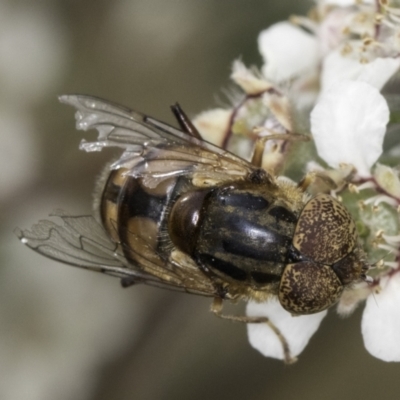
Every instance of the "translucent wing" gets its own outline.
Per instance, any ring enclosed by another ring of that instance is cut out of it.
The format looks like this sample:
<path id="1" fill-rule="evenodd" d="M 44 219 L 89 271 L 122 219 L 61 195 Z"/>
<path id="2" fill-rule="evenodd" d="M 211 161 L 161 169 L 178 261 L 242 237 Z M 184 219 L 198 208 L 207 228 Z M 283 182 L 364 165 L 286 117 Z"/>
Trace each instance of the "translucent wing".
<path id="1" fill-rule="evenodd" d="M 71 265 L 103 273 L 120 278 L 124 284 L 142 283 L 174 289 L 207 296 L 214 296 L 215 289 L 209 280 L 197 268 L 184 268 L 180 265 L 171 263 L 167 260 L 163 260 L 163 265 L 158 264 L 144 253 L 139 254 L 141 263 L 140 267 L 127 262 L 121 248 L 110 240 L 102 226 L 97 222 L 93 216 L 70 216 L 61 211 L 56 211 L 51 215 L 61 218 L 64 224 L 61 225 L 49 220 L 41 220 L 29 230 L 22 230 L 17 228 L 15 232 L 21 241 L 23 243 L 35 251 L 49 258 Z"/>
<path id="2" fill-rule="evenodd" d="M 191 175 L 195 178 L 220 182 L 239 179 L 254 171 L 254 167 L 246 161 L 210 143 L 195 138 L 167 124 L 145 115 L 97 98 L 79 95 L 67 95 L 59 97 L 61 102 L 72 105 L 78 110 L 76 114 L 77 128 L 82 130 L 97 129 L 99 133 L 97 141 L 93 142 L 82 141 L 80 148 L 86 151 L 98 151 L 105 147 L 113 146 L 123 148 L 124 152 L 118 161 L 112 164 L 111 168 L 116 169 L 123 167 L 128 169 L 133 176 L 144 178 L 144 182 L 150 186 L 156 185 L 157 181 L 174 176 Z"/>

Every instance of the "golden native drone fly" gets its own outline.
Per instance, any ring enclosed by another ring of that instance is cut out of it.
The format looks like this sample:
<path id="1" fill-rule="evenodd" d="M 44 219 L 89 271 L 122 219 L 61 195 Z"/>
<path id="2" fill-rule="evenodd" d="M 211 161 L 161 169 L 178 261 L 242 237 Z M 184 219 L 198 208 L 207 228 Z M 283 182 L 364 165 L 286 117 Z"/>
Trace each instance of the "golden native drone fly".
<path id="1" fill-rule="evenodd" d="M 316 313 L 333 305 L 347 286 L 365 277 L 368 268 L 359 245 L 354 221 L 344 206 L 326 193 L 310 197 L 301 186 L 276 178 L 260 167 L 260 154 L 254 156 L 251 163 L 223 149 L 204 141 L 178 105 L 172 107 L 182 131 L 153 118 L 97 98 L 77 95 L 67 95 L 60 98 L 61 102 L 74 106 L 77 110 L 77 129 L 98 129 L 98 140 L 90 143 L 83 140 L 81 148 L 89 152 L 112 146 L 125 150 L 118 160 L 106 168 L 101 181 L 95 216 L 70 216 L 61 212 L 55 214 L 63 220 L 63 226 L 50 221 L 41 221 L 30 230 L 18 230 L 17 234 L 24 244 L 47 257 L 72 265 L 101 272 L 121 278 L 123 286 L 139 283 L 154 285 L 215 298 L 213 312 L 220 314 L 222 300 L 245 300 L 264 301 L 272 295 L 278 297 L 282 306 L 291 313 L 297 315 Z M 245 322 L 266 322 L 267 318 L 230 317 Z"/>

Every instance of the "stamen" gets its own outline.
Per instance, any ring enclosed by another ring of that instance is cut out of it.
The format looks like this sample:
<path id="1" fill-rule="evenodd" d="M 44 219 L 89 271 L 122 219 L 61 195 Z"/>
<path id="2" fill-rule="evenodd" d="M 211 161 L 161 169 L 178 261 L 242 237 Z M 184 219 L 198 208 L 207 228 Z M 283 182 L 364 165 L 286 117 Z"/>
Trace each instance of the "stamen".
<path id="1" fill-rule="evenodd" d="M 367 181 L 357 186 L 356 187 L 358 191 L 361 191 L 367 189 L 373 189 L 377 187 L 373 181 Z"/>
<path id="2" fill-rule="evenodd" d="M 359 200 L 357 204 L 360 209 L 361 210 L 365 210 L 366 206 L 365 202 L 363 200 Z"/>
<path id="3" fill-rule="evenodd" d="M 374 280 L 370 275 L 369 277 L 368 275 L 364 277 L 364 281 L 367 283 L 373 283 L 374 281 Z"/>
<path id="4" fill-rule="evenodd" d="M 386 262 L 385 261 L 384 265 L 392 269 L 397 269 L 399 266 L 400 265 L 396 262 L 388 262 L 390 261 Z"/>
<path id="5" fill-rule="evenodd" d="M 368 15 L 366 13 L 360 12 L 354 17 L 353 22 L 363 24 L 367 21 L 368 21 Z"/>
<path id="6" fill-rule="evenodd" d="M 359 192 L 359 190 L 357 186 L 351 183 L 348 186 L 348 190 L 352 193 L 358 194 Z"/>
<path id="7" fill-rule="evenodd" d="M 381 0 L 381 4 L 384 8 L 387 13 L 394 16 L 400 16 L 400 9 L 398 8 L 392 7 L 387 5 L 387 1 L 386 4 L 382 4 L 384 1 Z"/>
<path id="8" fill-rule="evenodd" d="M 386 18 L 385 18 L 381 20 L 381 24 L 384 25 L 389 28 L 394 30 L 396 29 L 396 25 L 391 22 L 391 21 Z"/>
<path id="9" fill-rule="evenodd" d="M 363 45 L 365 46 L 369 46 L 373 44 L 376 44 L 376 41 L 372 38 L 369 36 L 365 36 L 367 37 L 363 38 Z"/>
<path id="10" fill-rule="evenodd" d="M 369 204 L 373 203 L 373 205 L 375 208 L 382 202 L 390 205 L 394 207 L 396 207 L 398 206 L 398 202 L 394 199 L 386 195 L 382 194 L 383 195 L 377 195 L 370 198 L 364 200 L 364 204 Z"/>
<path id="11" fill-rule="evenodd" d="M 391 20 L 395 22 L 395 23 L 399 23 L 400 19 L 400 15 L 392 15 L 394 14 L 390 15 Z M 393 28 L 396 29 L 396 26 Z"/>
<path id="12" fill-rule="evenodd" d="M 384 15 L 382 14 L 375 14 L 375 22 L 376 24 L 380 24 L 384 19 Z"/>
<path id="13" fill-rule="evenodd" d="M 352 46 L 348 43 L 345 43 L 341 50 L 341 55 L 345 56 L 351 53 L 353 50 Z"/>
<path id="14" fill-rule="evenodd" d="M 382 234 L 382 238 L 387 242 L 391 244 L 396 245 L 400 244 L 400 235 L 391 236 L 389 235 Z"/>
<path id="15" fill-rule="evenodd" d="M 376 246 L 380 249 L 388 251 L 391 253 L 395 253 L 397 252 L 397 248 L 395 247 L 390 246 L 392 245 L 386 244 L 379 244 Z"/>
<path id="16" fill-rule="evenodd" d="M 376 268 L 379 269 L 383 269 L 385 265 L 385 261 L 382 259 L 380 260 L 376 263 Z"/>

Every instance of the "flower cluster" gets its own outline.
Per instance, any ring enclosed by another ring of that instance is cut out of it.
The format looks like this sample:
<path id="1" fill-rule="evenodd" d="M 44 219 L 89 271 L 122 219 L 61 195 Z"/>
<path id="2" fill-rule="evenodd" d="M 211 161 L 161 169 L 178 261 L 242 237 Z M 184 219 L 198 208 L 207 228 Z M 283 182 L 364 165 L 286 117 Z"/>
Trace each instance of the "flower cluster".
<path id="1" fill-rule="evenodd" d="M 398 166 L 400 147 L 396 134 L 396 98 L 392 95 L 395 82 L 394 77 L 400 68 L 400 9 L 384 0 L 318 0 L 308 17 L 292 17 L 290 21 L 277 23 L 260 33 L 258 40 L 259 48 L 265 63 L 260 71 L 246 67 L 242 61 L 234 61 L 231 77 L 242 91 L 233 95 L 233 107 L 229 109 L 215 109 L 201 114 L 193 121 L 207 139 L 238 153 L 245 157 L 249 157 L 254 141 L 259 136 L 274 135 L 274 139 L 268 140 L 263 159 L 263 167 L 276 174 L 298 179 L 307 171 L 326 178 L 316 180 L 310 187 L 311 192 L 327 192 L 342 201 L 352 214 L 370 266 L 367 280 L 357 283 L 346 289 L 338 302 L 337 310 L 340 315 L 349 315 L 361 301 L 367 300 L 362 320 L 362 332 L 366 348 L 373 355 L 385 361 L 400 361 L 400 223 L 398 214 L 400 209 L 400 182 Z M 312 315 L 293 317 L 281 307 L 278 301 L 273 299 L 264 303 L 248 302 L 247 315 L 267 317 L 279 331 L 280 336 L 266 324 L 248 324 L 249 342 L 265 356 L 292 361 L 303 350 L 328 311 Z M 286 139 L 288 133 L 298 136 L 311 132 L 313 141 L 309 143 Z M 283 140 L 276 140 L 276 135 L 286 134 Z M 290 350 L 290 355 L 283 349 L 286 345 Z"/>

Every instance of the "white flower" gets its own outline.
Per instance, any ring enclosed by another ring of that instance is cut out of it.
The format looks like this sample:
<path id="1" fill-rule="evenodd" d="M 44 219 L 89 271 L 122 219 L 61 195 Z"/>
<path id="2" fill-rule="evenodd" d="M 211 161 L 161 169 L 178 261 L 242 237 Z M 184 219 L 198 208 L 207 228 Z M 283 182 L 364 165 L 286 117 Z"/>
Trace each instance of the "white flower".
<path id="1" fill-rule="evenodd" d="M 356 81 L 342 81 L 323 94 L 311 113 L 311 131 L 313 135 L 319 156 L 325 160 L 331 167 L 338 168 L 342 163 L 354 165 L 361 176 L 370 176 L 370 169 L 382 152 L 382 146 L 387 124 L 389 120 L 389 109 L 385 100 L 376 88 L 364 82 Z"/>
<path id="2" fill-rule="evenodd" d="M 376 163 L 383 153 L 383 142 L 390 116 L 388 103 L 380 92 L 400 68 L 400 17 L 400 10 L 379 1 L 381 14 L 374 0 L 326 0 L 316 2 L 313 20 L 301 17 L 292 18 L 293 23 L 280 22 L 261 32 L 258 39 L 259 49 L 265 61 L 263 68 L 264 80 L 255 70 L 247 69 L 240 61 L 234 64 L 232 79 L 244 90 L 244 97 L 237 101 L 230 114 L 203 114 L 204 122 L 217 127 L 218 134 L 225 146 L 231 134 L 239 134 L 243 140 L 236 146 L 244 147 L 250 141 L 242 142 L 246 135 L 255 141 L 255 135 L 266 132 L 294 133 L 299 128 L 305 130 L 303 122 L 310 117 L 310 128 L 318 155 L 331 169 L 318 168 L 322 183 L 309 190 L 311 194 L 331 190 L 336 183 L 337 191 L 331 194 L 344 198 L 343 203 L 353 215 L 367 254 L 364 261 L 380 260 L 369 269 L 369 276 L 345 288 L 338 302 L 337 311 L 342 316 L 349 315 L 362 302 L 366 301 L 362 324 L 362 331 L 366 348 L 373 355 L 386 361 L 400 361 L 400 222 L 398 216 L 400 205 L 400 175 L 397 169 Z M 246 312 L 249 317 L 267 317 L 268 322 L 248 324 L 248 335 L 251 345 L 266 356 L 291 362 L 302 352 L 327 312 L 295 317 L 286 312 L 275 297 L 264 303 L 249 301 Z M 280 148 L 273 140 L 265 149 L 263 166 L 277 172 L 289 156 L 296 158 L 295 152 L 288 152 L 291 142 L 283 140 Z M 307 149 L 297 157 L 305 165 L 311 166 L 322 161 L 308 156 L 315 155 L 314 149 Z M 229 147 L 239 154 L 243 153 L 236 148 Z"/>
<path id="3" fill-rule="evenodd" d="M 287 22 L 280 22 L 261 32 L 258 39 L 259 50 L 263 57 L 265 62 L 263 69 L 265 76 L 269 79 L 278 82 L 287 80 L 296 77 L 317 67 L 318 61 L 318 43 L 314 36 Z"/>
<path id="4" fill-rule="evenodd" d="M 293 361 L 302 352 L 312 336 L 317 330 L 327 311 L 323 311 L 317 314 L 300 316 L 292 316 L 288 311 L 284 310 L 277 299 L 272 299 L 265 303 L 248 302 L 246 311 L 247 315 L 257 317 L 263 316 L 267 317 L 280 332 L 286 341 L 286 344 L 281 342 L 278 335 L 272 330 L 270 326 L 264 323 L 253 323 L 247 325 L 248 335 L 250 344 L 265 356 L 285 360 L 288 362 Z M 287 355 L 284 350 L 287 343 L 288 349 Z"/>
<path id="5" fill-rule="evenodd" d="M 400 58 L 382 58 L 378 57 L 369 62 L 363 63 L 357 58 L 349 56 L 346 57 L 341 54 L 340 50 L 335 50 L 325 57 L 321 74 L 321 81 L 322 91 L 327 90 L 341 81 L 350 79 L 363 81 L 369 83 L 380 90 L 400 67 Z"/>
<path id="6" fill-rule="evenodd" d="M 384 361 L 400 361 L 400 273 L 396 273 L 392 276 L 388 276 L 381 280 L 380 285 L 383 290 L 368 297 L 362 319 L 362 332 L 365 346 L 372 355 Z"/>
<path id="7" fill-rule="evenodd" d="M 372 167 L 382 152 L 382 144 L 389 116 L 389 110 L 385 100 L 376 88 L 367 83 L 358 81 L 343 81 L 322 95 L 311 114 L 311 128 L 319 156 L 336 169 L 343 163 L 355 165 L 360 176 L 370 177 Z M 400 276 L 398 263 L 386 263 L 394 268 L 380 280 L 381 291 L 376 293 L 376 283 L 372 286 L 362 283 L 344 291 L 337 310 L 342 316 L 351 313 L 360 302 L 367 299 L 366 307 L 363 315 L 362 330 L 366 348 L 373 355 L 386 361 L 400 361 L 400 312 Z M 264 303 L 248 303 L 247 314 L 251 316 L 266 316 L 275 324 L 287 341 L 291 357 L 297 356 L 304 348 L 327 312 L 320 313 L 313 316 L 291 317 L 275 300 Z M 248 329 L 249 340 L 252 346 L 266 356 L 285 359 L 282 344 L 267 325 L 261 326 L 251 324 Z M 378 164 L 374 174 L 376 181 L 388 194 L 388 201 L 390 205 L 390 193 L 397 194 L 400 186 L 398 175 L 391 168 Z M 391 237 L 383 234 L 383 238 L 392 246 L 393 252 L 397 252 L 400 244 L 400 236 Z"/>
<path id="8" fill-rule="evenodd" d="M 367 83 L 359 81 L 343 81 L 322 95 L 311 114 L 311 128 L 319 156 L 336 169 L 343 163 L 355 165 L 360 176 L 371 177 L 371 169 L 382 152 L 382 144 L 389 117 L 389 110 L 385 100 L 376 88 Z M 360 302 L 367 299 L 362 322 L 362 331 L 366 348 L 373 355 L 385 361 L 400 361 L 400 275 L 398 262 L 387 262 L 387 272 L 377 278 L 372 286 L 362 283 L 346 290 L 339 303 L 338 312 L 343 315 L 351 313 Z M 251 316 L 259 315 L 268 317 L 276 326 L 287 341 L 291 357 L 295 357 L 302 351 L 317 328 L 326 313 L 320 313 L 310 320 L 307 318 L 315 316 L 291 317 L 276 301 L 258 304 L 249 302 L 247 314 Z M 249 342 L 265 356 L 285 359 L 284 348 L 276 335 L 266 324 L 259 326 L 252 324 L 248 327 Z M 400 186 L 398 174 L 389 167 L 378 164 L 374 172 L 375 181 L 364 187 L 372 188 L 377 183 L 388 195 L 378 195 L 380 201 L 396 205 Z M 400 236 L 391 236 L 380 233 L 382 239 L 387 242 L 381 247 L 397 254 L 400 244 Z M 383 222 L 382 230 L 389 229 L 387 223 Z M 376 290 L 379 281 L 380 291 Z"/>
<path id="9" fill-rule="evenodd" d="M 303 88 L 309 86 L 313 80 L 317 81 L 321 78 L 322 89 L 326 90 L 341 80 L 354 79 L 365 81 L 380 89 L 399 69 L 400 61 L 398 56 L 400 45 L 398 30 L 398 10 L 382 4 L 386 14 L 379 14 L 373 1 L 360 2 L 351 0 L 334 1 L 318 1 L 315 10 L 317 16 L 316 20 L 299 17 L 292 18 L 293 23 L 285 22 L 276 23 L 269 28 L 261 32 L 258 40 L 260 52 L 264 59 L 265 64 L 262 69 L 267 79 L 277 82 L 281 82 L 289 80 L 301 80 Z M 309 33 L 299 27 L 305 27 Z M 292 90 L 298 87 L 293 85 Z"/>

